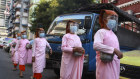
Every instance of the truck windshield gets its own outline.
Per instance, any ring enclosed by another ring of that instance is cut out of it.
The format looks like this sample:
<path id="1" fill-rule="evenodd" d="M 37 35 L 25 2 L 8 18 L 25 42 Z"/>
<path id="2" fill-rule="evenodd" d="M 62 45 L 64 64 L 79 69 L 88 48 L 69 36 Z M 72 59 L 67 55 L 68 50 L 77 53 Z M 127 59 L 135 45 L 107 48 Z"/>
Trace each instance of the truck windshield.
<path id="1" fill-rule="evenodd" d="M 85 15 L 73 15 L 61 16 L 57 17 L 51 25 L 48 31 L 48 34 L 51 35 L 64 35 L 66 32 L 66 26 L 68 21 L 71 20 L 77 22 L 79 24 L 79 28 L 77 34 L 80 35 L 84 34 L 86 31 L 86 29 L 84 29 L 84 22 L 85 16 L 92 16 L 88 14 L 83 14 Z"/>

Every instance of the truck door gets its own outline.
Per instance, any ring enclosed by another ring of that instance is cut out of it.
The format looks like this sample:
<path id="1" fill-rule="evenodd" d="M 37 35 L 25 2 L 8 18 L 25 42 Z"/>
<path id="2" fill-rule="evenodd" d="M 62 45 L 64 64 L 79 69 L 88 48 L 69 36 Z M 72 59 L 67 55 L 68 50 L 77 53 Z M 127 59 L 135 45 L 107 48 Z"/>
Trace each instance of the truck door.
<path id="1" fill-rule="evenodd" d="M 92 26 L 94 27 L 90 30 L 92 30 L 92 41 L 90 43 L 90 50 L 89 63 L 89 70 L 91 71 L 95 71 L 96 69 L 96 52 L 97 51 L 93 50 L 94 36 L 97 31 L 101 28 L 99 23 L 99 19 L 98 15 L 96 15 Z"/>

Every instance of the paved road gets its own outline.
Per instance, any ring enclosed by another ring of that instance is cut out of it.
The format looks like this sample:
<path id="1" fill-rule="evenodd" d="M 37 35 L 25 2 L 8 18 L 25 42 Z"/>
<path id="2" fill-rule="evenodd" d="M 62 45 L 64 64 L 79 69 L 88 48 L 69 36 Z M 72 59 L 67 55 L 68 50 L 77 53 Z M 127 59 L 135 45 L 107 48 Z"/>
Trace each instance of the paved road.
<path id="1" fill-rule="evenodd" d="M 19 69 L 16 71 L 12 71 L 13 67 L 13 65 L 11 61 L 11 59 L 9 53 L 5 52 L 4 50 L 0 48 L 0 79 L 30 79 L 33 73 L 32 72 L 32 66 L 30 65 L 26 65 L 26 69 L 24 73 L 24 78 L 19 78 Z M 55 74 L 53 70 L 45 69 L 42 75 L 43 75 L 42 79 L 59 79 L 56 74 Z M 83 79 L 94 79 L 94 75 L 87 75 L 82 78 Z"/>
<path id="2" fill-rule="evenodd" d="M 7 53 L 2 49 L 0 49 L 0 79 L 17 79 L 21 79 L 21 78 L 19 78 L 19 70 L 15 71 L 12 71 L 13 66 L 10 58 L 10 55 Z M 45 69 L 43 73 L 43 78 L 41 79 L 58 79 L 54 72 L 52 71 L 54 70 L 51 70 Z M 22 78 L 23 79 L 30 79 L 30 78 L 32 75 L 32 67 L 33 66 L 30 65 L 26 66 L 26 70 L 24 74 L 24 78 Z"/>

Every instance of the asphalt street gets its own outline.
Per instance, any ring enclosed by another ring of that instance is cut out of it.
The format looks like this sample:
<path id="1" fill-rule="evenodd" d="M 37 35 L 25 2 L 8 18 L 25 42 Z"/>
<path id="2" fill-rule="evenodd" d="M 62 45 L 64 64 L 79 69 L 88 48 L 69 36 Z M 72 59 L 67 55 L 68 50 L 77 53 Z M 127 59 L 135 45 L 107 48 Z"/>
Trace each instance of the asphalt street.
<path id="1" fill-rule="evenodd" d="M 19 75 L 19 68 L 17 71 L 13 71 L 13 66 L 10 56 L 10 54 L 6 52 L 2 49 L 0 47 L 0 79 L 31 79 L 32 73 L 33 75 L 32 70 L 32 65 L 26 65 L 26 69 L 24 73 L 24 78 L 20 78 Z M 59 79 L 59 77 L 55 74 L 53 70 L 49 69 L 44 69 L 44 73 L 43 71 L 42 75 L 43 76 L 42 79 Z M 81 79 L 95 79 L 95 76 L 93 75 L 86 75 Z M 121 77 L 120 79 L 127 79 L 129 78 L 125 78 Z"/>
<path id="2" fill-rule="evenodd" d="M 2 49 L 0 49 L 0 79 L 31 79 L 32 73 L 33 75 L 32 70 L 32 66 L 30 65 L 26 65 L 26 69 L 24 73 L 24 78 L 19 78 L 19 69 L 16 71 L 11 70 L 13 69 L 13 65 L 11 61 L 11 59 L 9 53 L 6 52 Z M 53 70 L 45 69 L 42 75 L 43 75 L 42 79 L 58 79 L 58 78 L 55 74 Z"/>

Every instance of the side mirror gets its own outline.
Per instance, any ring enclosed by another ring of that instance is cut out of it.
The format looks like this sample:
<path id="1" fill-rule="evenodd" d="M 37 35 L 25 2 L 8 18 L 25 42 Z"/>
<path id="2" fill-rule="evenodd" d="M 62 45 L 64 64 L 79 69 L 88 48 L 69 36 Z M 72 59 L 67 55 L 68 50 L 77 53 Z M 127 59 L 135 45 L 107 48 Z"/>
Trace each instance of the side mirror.
<path id="1" fill-rule="evenodd" d="M 91 24 L 92 20 L 91 21 L 91 16 L 85 16 L 84 27 L 86 29 L 90 29 L 91 28 Z"/>

